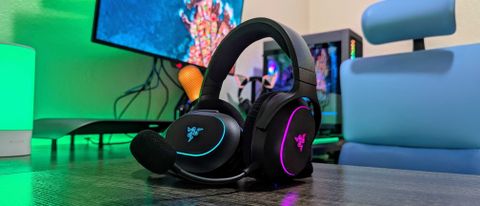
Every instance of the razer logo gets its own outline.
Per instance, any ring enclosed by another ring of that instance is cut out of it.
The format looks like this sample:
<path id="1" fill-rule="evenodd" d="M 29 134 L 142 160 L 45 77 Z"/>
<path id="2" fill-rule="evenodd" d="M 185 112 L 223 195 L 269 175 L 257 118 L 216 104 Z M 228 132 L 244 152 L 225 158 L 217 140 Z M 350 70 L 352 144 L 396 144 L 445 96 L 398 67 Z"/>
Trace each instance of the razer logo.
<path id="1" fill-rule="evenodd" d="M 187 127 L 187 134 L 188 142 L 191 142 L 194 138 L 198 136 L 200 132 L 204 130 L 203 128 L 197 127 L 199 128 L 195 127 Z"/>
<path id="2" fill-rule="evenodd" d="M 307 134 L 305 133 L 301 134 L 297 135 L 299 136 L 294 137 L 295 142 L 296 140 L 297 146 L 297 147 L 300 151 L 301 153 L 303 150 L 303 149 L 306 137 Z"/>

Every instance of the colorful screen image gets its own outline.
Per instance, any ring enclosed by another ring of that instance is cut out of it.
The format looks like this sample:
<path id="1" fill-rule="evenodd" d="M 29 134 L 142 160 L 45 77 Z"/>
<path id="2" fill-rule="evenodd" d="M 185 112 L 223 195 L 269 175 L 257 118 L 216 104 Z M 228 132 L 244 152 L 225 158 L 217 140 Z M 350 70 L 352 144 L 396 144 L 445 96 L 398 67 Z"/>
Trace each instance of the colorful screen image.
<path id="1" fill-rule="evenodd" d="M 200 66 L 206 67 L 214 51 L 222 39 L 236 26 L 240 24 L 243 4 L 243 0 L 174 0 L 170 1 L 164 0 L 98 0 L 97 7 L 93 41 L 156 56 L 162 57 Z"/>
<path id="2" fill-rule="evenodd" d="M 331 43 L 317 44 L 312 46 L 310 50 L 314 59 L 317 82 L 317 95 L 320 101 L 323 110 L 325 115 L 337 115 L 333 113 L 325 113 L 329 111 L 336 111 L 335 105 L 336 98 L 340 96 L 339 74 L 339 70 L 341 62 L 341 42 L 335 42 Z M 268 75 L 272 75 L 277 74 L 278 76 L 277 80 L 272 90 L 285 92 L 291 90 L 293 83 L 293 77 L 291 61 L 287 55 L 281 50 L 276 51 L 265 54 L 266 71 Z"/>

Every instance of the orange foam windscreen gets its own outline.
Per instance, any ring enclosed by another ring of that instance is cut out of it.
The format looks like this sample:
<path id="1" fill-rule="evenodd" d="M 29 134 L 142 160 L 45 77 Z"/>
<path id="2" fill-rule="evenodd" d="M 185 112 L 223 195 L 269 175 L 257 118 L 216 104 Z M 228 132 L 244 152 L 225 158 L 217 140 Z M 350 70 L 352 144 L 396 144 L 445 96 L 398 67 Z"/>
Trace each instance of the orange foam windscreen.
<path id="1" fill-rule="evenodd" d="M 178 74 L 178 79 L 180 83 L 185 91 L 190 101 L 192 102 L 198 99 L 200 95 L 201 87 L 202 89 L 203 76 L 198 67 L 191 65 L 187 65 L 180 70 Z"/>

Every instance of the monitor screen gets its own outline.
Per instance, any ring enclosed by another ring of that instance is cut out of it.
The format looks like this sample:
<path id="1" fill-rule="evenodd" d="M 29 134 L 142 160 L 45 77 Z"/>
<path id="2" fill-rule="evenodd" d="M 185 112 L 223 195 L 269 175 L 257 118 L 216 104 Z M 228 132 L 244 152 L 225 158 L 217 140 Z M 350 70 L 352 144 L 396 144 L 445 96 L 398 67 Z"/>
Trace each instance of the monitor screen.
<path id="1" fill-rule="evenodd" d="M 340 95 L 339 74 L 339 70 L 341 62 L 341 41 L 328 43 L 316 44 L 310 47 L 311 54 L 314 58 L 317 82 L 317 95 L 322 108 L 322 112 L 323 116 L 336 116 L 336 110 L 337 112 L 336 103 L 337 99 Z M 287 55 L 281 50 L 276 50 L 265 53 L 266 74 L 271 75 L 277 75 L 277 80 L 272 90 L 276 92 L 286 92 L 291 90 L 293 83 L 293 78 L 291 61 Z"/>
<path id="2" fill-rule="evenodd" d="M 236 26 L 240 24 L 243 4 L 243 0 L 117 0 L 97 0 L 93 33 L 93 41 L 99 43 L 130 50 L 150 55 L 192 64 L 202 67 L 206 67 L 214 51 L 222 39 Z"/>
<path id="3" fill-rule="evenodd" d="M 341 54 L 340 47 L 341 42 L 333 42 L 335 43 L 315 44 L 310 50 L 314 59 L 317 81 L 317 92 L 320 99 L 324 99 L 327 94 L 334 93 L 340 94 L 338 78 L 338 74 L 341 61 L 339 58 Z M 272 75 L 277 74 L 278 78 L 272 91 L 280 91 L 285 92 L 290 90 L 293 84 L 293 77 L 290 58 L 282 51 L 278 50 L 266 55 L 267 67 L 267 74 Z"/>

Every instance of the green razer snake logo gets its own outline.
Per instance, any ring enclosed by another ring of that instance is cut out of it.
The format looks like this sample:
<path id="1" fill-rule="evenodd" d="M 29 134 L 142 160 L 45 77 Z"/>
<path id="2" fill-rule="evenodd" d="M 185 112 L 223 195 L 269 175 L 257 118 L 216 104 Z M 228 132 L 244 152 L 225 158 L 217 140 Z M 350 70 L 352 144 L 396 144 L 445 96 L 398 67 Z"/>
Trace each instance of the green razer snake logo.
<path id="1" fill-rule="evenodd" d="M 200 132 L 204 130 L 204 128 L 196 127 L 187 127 L 187 134 L 188 142 L 191 142 L 194 138 L 198 136 Z"/>

